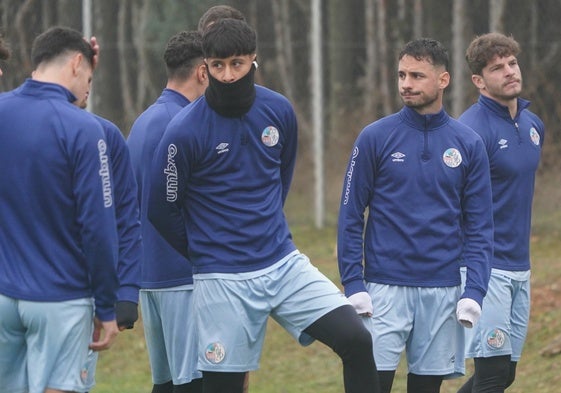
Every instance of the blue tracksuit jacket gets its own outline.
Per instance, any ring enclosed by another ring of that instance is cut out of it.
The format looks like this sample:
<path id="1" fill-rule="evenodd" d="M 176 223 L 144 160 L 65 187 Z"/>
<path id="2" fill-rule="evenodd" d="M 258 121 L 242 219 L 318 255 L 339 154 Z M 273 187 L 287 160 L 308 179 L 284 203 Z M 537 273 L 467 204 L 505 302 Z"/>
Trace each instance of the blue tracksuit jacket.
<path id="1" fill-rule="evenodd" d="M 494 225 L 494 253 L 492 261 L 493 268 L 511 271 L 525 271 L 530 269 L 530 244 L 531 216 L 536 171 L 538 167 L 544 139 L 544 124 L 535 114 L 528 110 L 529 102 L 519 98 L 517 114 L 514 119 L 510 116 L 508 108 L 487 97 L 481 95 L 476 103 L 469 108 L 460 116 L 459 121 L 473 128 L 483 139 L 490 163 L 493 203 Z"/>
<path id="2" fill-rule="evenodd" d="M 293 109 L 286 97 L 261 86 L 256 86 L 256 99 L 250 110 L 239 118 L 225 118 L 210 108 L 204 96 L 200 98 L 178 113 L 171 121 L 155 153 L 151 175 L 151 186 L 148 214 L 149 219 L 174 248 L 188 257 L 193 264 L 194 273 L 233 273 L 254 271 L 272 265 L 295 249 L 283 211 L 295 164 L 297 141 L 297 124 Z"/>
<path id="3" fill-rule="evenodd" d="M 170 246 L 154 227 L 147 217 L 148 205 L 150 165 L 154 156 L 154 152 L 170 120 L 183 108 L 190 102 L 182 94 L 170 89 L 164 89 L 157 101 L 152 105 L 137 118 L 132 127 L 127 141 L 138 185 L 138 190 L 141 209 L 141 220 L 143 243 L 142 270 L 142 277 L 141 284 L 142 288 L 153 289 L 174 287 L 193 283 L 191 265 L 187 259 Z"/>
<path id="4" fill-rule="evenodd" d="M 119 257 L 118 263 L 119 289 L 117 293 L 117 300 L 138 303 L 139 294 L 141 266 L 140 261 L 142 249 L 139 210 L 137 195 L 137 186 L 126 142 L 118 127 L 107 119 L 94 115 L 103 127 L 109 150 L 114 187 L 114 199 L 117 227 L 117 231 L 119 238 Z"/>
<path id="5" fill-rule="evenodd" d="M 472 130 L 453 119 L 443 110 L 433 115 L 421 115 L 411 108 L 405 107 L 399 112 L 381 119 L 365 127 L 357 138 L 346 172 L 342 193 L 338 226 L 338 259 L 341 278 L 347 296 L 365 290 L 364 281 L 392 285 L 426 287 L 443 287 L 460 285 L 460 259 L 467 260 L 468 276 L 466 288 L 463 296 L 481 303 L 487 289 L 492 251 L 493 229 L 489 166 L 481 138 Z M 365 209 L 369 210 L 365 228 Z"/>
<path id="6" fill-rule="evenodd" d="M 96 313 L 101 320 L 115 319 L 114 307 L 118 282 L 116 270 L 118 245 L 116 229 L 109 150 L 102 127 L 89 113 L 71 104 L 75 99 L 71 92 L 59 85 L 27 79 L 17 90 L 0 95 L 0 164 L 0 293 L 13 298 L 34 301 L 61 301 L 92 296 L 95 298 Z"/>

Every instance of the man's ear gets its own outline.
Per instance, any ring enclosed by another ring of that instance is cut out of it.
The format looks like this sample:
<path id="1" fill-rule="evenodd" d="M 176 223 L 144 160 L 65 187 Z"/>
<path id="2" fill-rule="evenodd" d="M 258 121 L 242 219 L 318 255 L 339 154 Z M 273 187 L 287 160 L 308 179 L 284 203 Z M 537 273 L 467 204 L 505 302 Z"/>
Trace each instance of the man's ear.
<path id="1" fill-rule="evenodd" d="M 450 75 L 448 71 L 443 71 L 439 76 L 439 85 L 440 89 L 445 90 L 443 89 L 447 88 L 450 82 Z"/>
<path id="2" fill-rule="evenodd" d="M 471 79 L 474 85 L 480 90 L 485 88 L 485 85 L 483 77 L 481 75 L 473 74 L 471 77 Z"/>
<path id="3" fill-rule="evenodd" d="M 75 53 L 70 60 L 71 67 L 73 75 L 77 75 L 80 67 L 84 59 L 83 55 L 80 53 Z"/>
<path id="4" fill-rule="evenodd" d="M 197 76 L 198 81 L 201 83 L 205 83 L 208 78 L 208 72 L 206 64 L 202 63 L 204 64 L 199 65 L 196 70 Z"/>

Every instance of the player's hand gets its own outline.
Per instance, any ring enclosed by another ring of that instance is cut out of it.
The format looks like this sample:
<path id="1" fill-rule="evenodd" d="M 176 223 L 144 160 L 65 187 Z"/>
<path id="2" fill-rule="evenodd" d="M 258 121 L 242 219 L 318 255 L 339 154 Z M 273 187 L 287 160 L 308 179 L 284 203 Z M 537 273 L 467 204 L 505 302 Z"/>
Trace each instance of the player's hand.
<path id="1" fill-rule="evenodd" d="M 134 323 L 138 320 L 138 306 L 136 303 L 129 301 L 118 301 L 115 308 L 117 324 L 120 331 L 127 329 L 131 329 L 134 327 Z"/>
<path id="2" fill-rule="evenodd" d="M 117 325 L 116 320 L 106 321 L 101 321 L 96 317 L 94 320 L 94 331 L 93 333 L 92 342 L 89 346 L 89 348 L 95 351 L 100 351 L 109 349 L 112 345 L 114 343 L 115 339 L 119 332 Z"/>
<path id="3" fill-rule="evenodd" d="M 480 317 L 481 313 L 481 306 L 477 302 L 472 299 L 468 298 L 463 298 L 458 301 L 457 305 L 456 314 L 458 321 L 462 325 L 467 328 L 472 328 L 478 321 Z"/>
<path id="4" fill-rule="evenodd" d="M 370 296 L 367 292 L 358 292 L 348 297 L 348 299 L 355 309 L 359 315 L 363 316 L 372 317 L 373 311 L 372 300 Z"/>
<path id="5" fill-rule="evenodd" d="M 97 66 L 99 62 L 100 47 L 95 36 L 93 36 L 90 38 L 84 37 L 84 40 L 89 43 L 92 48 L 94 52 L 93 61 L 93 68 L 94 70 Z"/>
<path id="6" fill-rule="evenodd" d="M 95 36 L 92 36 L 90 39 L 90 44 L 92 47 L 94 51 L 93 64 L 93 68 L 95 69 L 99 63 L 100 49 L 100 47 Z"/>

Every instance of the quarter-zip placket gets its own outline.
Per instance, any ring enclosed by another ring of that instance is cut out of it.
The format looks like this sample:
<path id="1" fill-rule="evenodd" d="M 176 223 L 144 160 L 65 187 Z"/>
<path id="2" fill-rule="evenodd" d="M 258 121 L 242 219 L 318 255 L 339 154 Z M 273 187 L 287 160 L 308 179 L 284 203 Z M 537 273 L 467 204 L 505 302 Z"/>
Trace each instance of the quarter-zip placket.
<path id="1" fill-rule="evenodd" d="M 429 161 L 431 157 L 431 155 L 429 149 L 429 142 L 428 137 L 429 139 L 428 122 L 429 122 L 427 117 L 426 116 L 424 120 L 423 141 L 423 150 L 421 158 L 424 161 Z"/>

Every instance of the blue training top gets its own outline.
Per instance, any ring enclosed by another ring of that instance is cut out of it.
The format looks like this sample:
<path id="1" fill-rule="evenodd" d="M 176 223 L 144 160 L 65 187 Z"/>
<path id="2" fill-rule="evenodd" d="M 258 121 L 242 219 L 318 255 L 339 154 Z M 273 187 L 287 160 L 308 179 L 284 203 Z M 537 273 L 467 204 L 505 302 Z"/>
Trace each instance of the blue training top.
<path id="1" fill-rule="evenodd" d="M 141 212 L 141 222 L 143 242 L 142 269 L 141 288 L 155 289 L 179 286 L 193 283 L 191 265 L 187 259 L 170 246 L 158 232 L 147 218 L 150 168 L 155 150 L 170 120 L 183 108 L 189 104 L 189 100 L 181 94 L 171 89 L 164 89 L 159 98 L 137 118 L 132 127 L 127 141 L 137 181 Z"/>
<path id="2" fill-rule="evenodd" d="M 0 191 L 0 293 L 13 298 L 34 301 L 62 301 L 92 296 L 95 300 L 96 314 L 103 321 L 115 319 L 114 309 L 118 280 L 116 271 L 118 246 L 108 146 L 102 127 L 90 114 L 71 103 L 76 99 L 69 90 L 57 84 L 40 82 L 28 79 L 18 88 L 0 96 L 0 159 L 2 164 Z"/>
<path id="3" fill-rule="evenodd" d="M 103 127 L 109 150 L 114 187 L 114 199 L 117 228 L 119 239 L 119 258 L 118 265 L 119 287 L 117 294 L 117 300 L 138 303 L 141 271 L 140 261 L 142 248 L 139 209 L 137 197 L 137 186 L 126 142 L 119 128 L 112 122 L 99 116 L 93 115 Z"/>
<path id="4" fill-rule="evenodd" d="M 544 139 L 544 124 L 536 115 L 527 109 L 530 103 L 518 97 L 517 113 L 514 119 L 510 116 L 509 109 L 490 98 L 480 95 L 479 100 L 460 116 L 459 121 L 473 128 L 483 139 L 490 163 L 493 200 L 494 230 L 494 253 L 492 261 L 493 268 L 511 271 L 525 271 L 530 269 L 530 245 L 531 215 L 536 171 L 538 167 Z"/>
<path id="5" fill-rule="evenodd" d="M 460 285 L 460 261 L 463 257 L 467 261 L 468 273 L 466 288 L 463 296 L 481 303 L 486 291 L 489 278 L 493 227 L 491 205 L 491 192 L 488 160 L 481 140 L 476 133 L 450 117 L 444 110 L 432 115 L 421 115 L 409 107 L 405 107 L 399 112 L 381 119 L 365 127 L 357 138 L 347 169 L 343 186 L 338 225 L 338 259 L 341 278 L 347 296 L 365 290 L 364 281 L 392 285 L 424 287 L 443 287 Z M 364 214 L 367 207 L 369 212 L 364 230 Z"/>
<path id="6" fill-rule="evenodd" d="M 170 123 L 155 153 L 151 175 L 151 186 L 148 217 L 172 246 L 192 261 L 195 273 L 231 273 L 255 271 L 272 265 L 295 249 L 283 211 L 283 205 L 289 189 L 295 164 L 297 141 L 297 123 L 293 108 L 284 96 L 261 86 L 256 86 L 256 98 L 250 110 L 240 117 L 231 118 L 223 117 L 209 107 L 205 97 L 200 98 L 178 113 Z"/>

